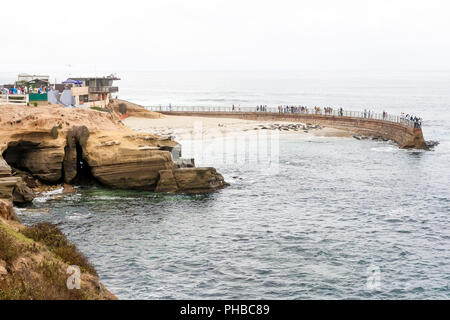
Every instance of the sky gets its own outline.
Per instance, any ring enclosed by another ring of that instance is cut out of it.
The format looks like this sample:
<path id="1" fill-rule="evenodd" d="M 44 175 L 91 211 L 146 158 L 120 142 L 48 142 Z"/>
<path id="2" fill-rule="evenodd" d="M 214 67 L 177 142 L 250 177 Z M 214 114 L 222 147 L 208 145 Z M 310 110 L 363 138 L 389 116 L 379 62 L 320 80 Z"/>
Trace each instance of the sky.
<path id="1" fill-rule="evenodd" d="M 100 71 L 145 70 L 296 70 L 450 70 L 450 3 L 446 0 L 392 0 L 388 1 L 342 0 L 251 1 L 247 0 L 184 0 L 118 1 L 80 0 L 68 2 L 52 0 L 40 1 L 21 0 L 20 4 L 14 5 L 0 15 L 0 27 L 3 33 L 0 43 L 0 72 L 26 72 L 30 73 L 83 70 L 94 72 Z"/>

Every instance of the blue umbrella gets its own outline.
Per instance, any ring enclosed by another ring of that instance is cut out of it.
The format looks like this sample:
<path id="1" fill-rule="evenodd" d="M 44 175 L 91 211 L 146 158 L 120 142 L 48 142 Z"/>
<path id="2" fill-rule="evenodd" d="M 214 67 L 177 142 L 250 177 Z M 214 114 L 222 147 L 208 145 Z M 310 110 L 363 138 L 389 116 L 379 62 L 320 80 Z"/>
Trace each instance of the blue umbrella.
<path id="1" fill-rule="evenodd" d="M 61 83 L 63 84 L 82 84 L 82 81 L 77 80 L 68 79 L 65 81 Z"/>

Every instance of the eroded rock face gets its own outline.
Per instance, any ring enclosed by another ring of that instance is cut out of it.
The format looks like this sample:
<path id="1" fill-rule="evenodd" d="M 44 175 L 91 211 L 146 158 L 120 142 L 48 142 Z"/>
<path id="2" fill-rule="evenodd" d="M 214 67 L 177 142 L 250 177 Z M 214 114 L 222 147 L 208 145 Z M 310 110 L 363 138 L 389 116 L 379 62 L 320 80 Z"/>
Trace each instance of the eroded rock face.
<path id="1" fill-rule="evenodd" d="M 152 119 L 161 117 L 160 113 L 150 111 L 141 106 L 124 100 L 116 99 L 111 99 L 110 106 L 116 113 L 129 116 L 141 118 L 148 118 Z"/>
<path id="2" fill-rule="evenodd" d="M 170 170 L 160 170 L 159 173 L 159 179 L 158 184 L 156 190 L 157 192 L 170 193 L 174 193 L 179 191 L 179 189 L 173 173 L 173 169 L 168 169 Z"/>
<path id="3" fill-rule="evenodd" d="M 17 182 L 13 190 L 13 202 L 17 204 L 21 204 L 30 203 L 34 199 L 34 195 L 31 189 L 23 182 L 22 178 L 19 179 L 21 180 Z"/>
<path id="4" fill-rule="evenodd" d="M 170 151 L 162 150 L 162 145 L 167 146 L 173 143 L 161 140 L 156 136 L 152 136 L 136 134 L 130 135 L 117 132 L 115 133 L 101 133 L 93 134 L 88 140 L 86 145 L 83 149 L 83 157 L 87 162 L 91 169 L 92 175 L 101 183 L 112 188 L 154 190 L 159 178 L 159 171 L 172 168 L 173 164 L 172 157 Z"/>
<path id="5" fill-rule="evenodd" d="M 224 180 L 223 176 L 217 172 L 215 168 L 208 167 L 206 168 L 183 168 L 168 170 L 163 170 L 159 172 L 161 177 L 155 192 L 165 192 L 172 193 L 176 192 L 189 193 L 208 193 L 225 187 L 229 185 Z"/>
<path id="6" fill-rule="evenodd" d="M 64 138 L 52 139 L 48 133 L 38 132 L 28 133 L 16 134 L 10 137 L 8 142 L 4 149 L 3 156 L 4 160 L 11 166 L 21 169 L 25 169 L 40 180 L 49 183 L 57 183 L 62 177 L 62 162 L 64 158 Z"/>
<path id="7" fill-rule="evenodd" d="M 26 185 L 23 181 L 21 177 L 4 177 L 0 179 L 0 199 L 4 199 L 8 201 L 20 204 L 31 202 L 35 198 L 32 192 Z"/>
<path id="8" fill-rule="evenodd" d="M 16 214 L 13 207 L 11 202 L 0 199 L 0 217 L 7 220 L 18 221 L 19 221 L 19 219 Z"/>

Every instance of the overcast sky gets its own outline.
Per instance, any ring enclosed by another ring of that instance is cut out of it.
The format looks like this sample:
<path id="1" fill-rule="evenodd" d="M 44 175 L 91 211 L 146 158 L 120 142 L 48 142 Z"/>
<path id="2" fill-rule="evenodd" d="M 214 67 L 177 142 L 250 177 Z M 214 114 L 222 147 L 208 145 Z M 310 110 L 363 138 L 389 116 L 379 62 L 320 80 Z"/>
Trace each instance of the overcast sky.
<path id="1" fill-rule="evenodd" d="M 160 0 L 142 1 L 132 0 L 110 1 L 86 0 L 66 1 L 48 0 L 44 1 L 23 0 L 10 6 L 3 6 L 0 21 L 2 36 L 0 43 L 0 71 L 27 72 L 44 72 L 48 70 L 161 70 L 269 70 L 284 69 L 333 70 L 352 69 L 450 70 L 450 5 L 448 0 L 392 0 L 388 1 L 340 0 L 295 0 L 250 1 L 242 0 Z"/>

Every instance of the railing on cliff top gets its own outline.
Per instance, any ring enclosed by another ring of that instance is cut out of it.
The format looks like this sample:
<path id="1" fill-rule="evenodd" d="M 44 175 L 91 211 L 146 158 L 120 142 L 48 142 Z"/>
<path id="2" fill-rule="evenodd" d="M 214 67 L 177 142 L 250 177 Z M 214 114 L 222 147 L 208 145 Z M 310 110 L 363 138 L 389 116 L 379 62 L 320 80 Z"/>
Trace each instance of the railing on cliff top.
<path id="1" fill-rule="evenodd" d="M 322 109 L 319 111 L 312 110 L 304 111 L 299 110 L 293 111 L 289 108 L 288 109 L 282 108 L 279 110 L 278 108 L 268 107 L 263 111 L 256 111 L 256 108 L 248 107 L 215 107 L 193 106 L 148 106 L 147 109 L 151 111 L 162 112 L 219 112 L 242 113 L 259 113 L 263 114 L 268 113 L 302 115 L 314 115 L 344 117 L 371 119 L 399 123 L 411 128 L 420 127 L 422 126 L 409 119 L 399 116 L 387 114 L 385 116 L 381 113 L 354 111 L 342 111 L 342 115 L 339 110 L 333 110 L 330 112 L 326 112 Z"/>
<path id="2" fill-rule="evenodd" d="M 0 94 L 0 105 L 3 104 L 9 104 L 26 105 L 29 101 L 28 95 L 26 94 L 23 95 L 19 94 L 12 95 L 8 94 Z"/>

